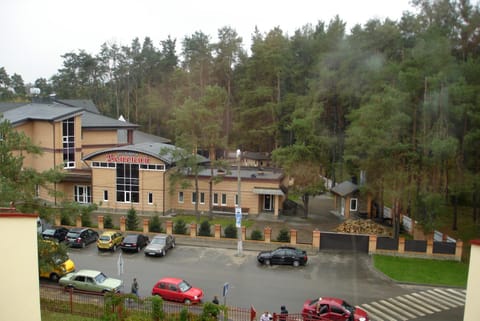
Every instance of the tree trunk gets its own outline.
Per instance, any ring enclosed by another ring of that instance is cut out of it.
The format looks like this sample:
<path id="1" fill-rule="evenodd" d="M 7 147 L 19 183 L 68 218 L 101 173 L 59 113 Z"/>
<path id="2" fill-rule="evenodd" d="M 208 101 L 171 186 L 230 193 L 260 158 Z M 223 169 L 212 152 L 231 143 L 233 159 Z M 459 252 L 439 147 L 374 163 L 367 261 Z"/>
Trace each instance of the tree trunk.
<path id="1" fill-rule="evenodd" d="M 453 199 L 453 217 L 452 230 L 456 231 L 457 229 L 457 211 L 458 205 L 457 207 L 458 201 L 458 199 L 457 194 L 454 194 Z"/>
<path id="2" fill-rule="evenodd" d="M 306 218 L 308 217 L 309 209 L 308 211 L 309 205 L 309 196 L 310 198 L 309 194 L 304 194 L 302 197 L 302 199 L 304 207 L 304 217 Z"/>

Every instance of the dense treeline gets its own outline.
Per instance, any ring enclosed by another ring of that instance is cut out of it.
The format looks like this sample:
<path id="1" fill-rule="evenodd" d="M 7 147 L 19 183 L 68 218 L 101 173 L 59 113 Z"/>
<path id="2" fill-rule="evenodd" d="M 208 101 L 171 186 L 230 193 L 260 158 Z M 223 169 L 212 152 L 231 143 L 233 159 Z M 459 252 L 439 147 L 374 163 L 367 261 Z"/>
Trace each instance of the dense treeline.
<path id="1" fill-rule="evenodd" d="M 417 13 L 405 13 L 399 21 L 373 19 L 346 32 L 344 23 L 339 16 L 328 23 L 306 24 L 289 37 L 278 27 L 264 33 L 254 31 L 250 53 L 244 50 L 241 39 L 232 27 L 218 29 L 218 42 L 212 43 L 209 36 L 199 31 L 182 39 L 180 55 L 176 51 L 176 39 L 167 38 L 156 48 L 150 38 L 134 39 L 129 47 L 105 43 L 97 55 L 82 52 L 65 54 L 63 66 L 50 80 L 39 79 L 33 84 L 47 94 L 54 92 L 61 98 L 91 98 L 103 113 L 115 117 L 122 115 L 130 121 L 142 125 L 144 131 L 189 143 L 193 147 L 212 151 L 229 147 L 252 151 L 273 152 L 274 160 L 295 178 L 295 187 L 308 203 L 308 196 L 318 193 L 323 185 L 316 174 L 324 174 L 337 182 L 354 176 L 365 182 L 364 190 L 372 193 L 382 209 L 384 200 L 394 209 L 395 217 L 401 211 L 410 213 L 428 226 L 432 224 L 441 204 L 463 205 L 473 206 L 472 220 L 477 223 L 480 179 L 480 7 L 467 0 L 412 0 Z M 20 99 L 24 85 L 20 75 L 10 77 L 0 68 L 0 86 L 2 100 Z"/>

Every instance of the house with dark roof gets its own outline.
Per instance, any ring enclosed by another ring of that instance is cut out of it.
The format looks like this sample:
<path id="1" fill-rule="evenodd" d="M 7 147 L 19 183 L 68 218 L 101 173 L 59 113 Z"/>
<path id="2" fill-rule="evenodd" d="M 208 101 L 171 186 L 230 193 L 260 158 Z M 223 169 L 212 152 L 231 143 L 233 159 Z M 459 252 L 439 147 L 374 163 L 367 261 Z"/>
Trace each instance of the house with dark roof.
<path id="1" fill-rule="evenodd" d="M 137 125 L 124 120 L 120 120 L 101 115 L 94 104 L 87 100 L 55 100 L 45 103 L 0 103 L 0 112 L 3 118 L 9 120 L 15 130 L 22 131 L 43 151 L 42 155 L 26 155 L 23 166 L 43 170 L 63 165 L 64 177 L 60 183 L 55 184 L 54 189 L 63 195 L 62 199 L 58 199 L 39 187 L 36 196 L 45 201 L 58 205 L 63 199 L 85 204 L 93 203 L 97 204 L 100 212 L 124 213 L 133 207 L 145 215 L 175 211 L 192 211 L 195 207 L 205 212 L 214 207 L 220 212 L 231 212 L 240 203 L 245 213 L 254 214 L 265 212 L 278 216 L 286 196 L 284 177 L 281 171 L 242 167 L 240 171 L 228 170 L 221 172 L 213 171 L 208 168 L 209 160 L 199 156 L 198 161 L 206 167 L 197 177 L 188 176 L 192 183 L 188 186 L 176 186 L 173 190 L 170 186 L 170 174 L 176 166 L 174 150 L 179 148 L 170 144 L 170 140 L 140 132 Z M 198 179 L 198 193 L 193 188 L 195 179 Z M 237 184 L 240 177 L 241 185 Z M 241 189 L 238 196 L 239 185 Z"/>
<path id="2" fill-rule="evenodd" d="M 338 184 L 331 188 L 330 191 L 334 197 L 334 213 L 339 216 L 343 217 L 346 219 L 350 218 L 359 212 L 359 189 L 357 185 L 349 181 L 345 181 Z"/>

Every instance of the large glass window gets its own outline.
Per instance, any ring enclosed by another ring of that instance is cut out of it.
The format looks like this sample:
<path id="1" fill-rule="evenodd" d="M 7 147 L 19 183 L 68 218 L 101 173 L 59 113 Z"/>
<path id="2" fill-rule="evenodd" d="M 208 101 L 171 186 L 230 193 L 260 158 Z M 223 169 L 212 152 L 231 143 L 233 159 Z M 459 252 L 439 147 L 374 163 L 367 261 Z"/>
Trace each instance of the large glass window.
<path id="1" fill-rule="evenodd" d="M 197 201 L 197 194 L 196 192 L 192 192 L 192 204 L 195 204 Z"/>
<path id="2" fill-rule="evenodd" d="M 91 203 L 91 188 L 90 186 L 76 185 L 75 188 L 74 192 L 74 196 L 75 202 L 82 203 Z"/>
<path id="3" fill-rule="evenodd" d="M 63 158 L 64 168 L 75 168 L 75 140 L 74 121 L 73 117 L 62 122 L 62 132 L 63 154 Z"/>
<path id="4" fill-rule="evenodd" d="M 218 193 L 214 193 L 213 196 L 213 205 L 218 205 Z"/>
<path id="5" fill-rule="evenodd" d="M 116 170 L 116 176 L 117 202 L 132 203 L 139 203 L 139 164 L 117 163 Z"/>
<path id="6" fill-rule="evenodd" d="M 223 206 L 227 205 L 227 194 L 222 193 L 221 196 L 221 205 Z"/>
<path id="7" fill-rule="evenodd" d="M 200 204 L 205 204 L 205 194 L 204 192 L 200 192 Z"/>
<path id="8" fill-rule="evenodd" d="M 179 203 L 183 203 L 184 201 L 184 196 L 183 191 L 180 191 L 178 194 L 178 201 Z"/>
<path id="9" fill-rule="evenodd" d="M 352 198 L 350 201 L 350 211 L 357 211 L 357 200 L 356 198 Z"/>

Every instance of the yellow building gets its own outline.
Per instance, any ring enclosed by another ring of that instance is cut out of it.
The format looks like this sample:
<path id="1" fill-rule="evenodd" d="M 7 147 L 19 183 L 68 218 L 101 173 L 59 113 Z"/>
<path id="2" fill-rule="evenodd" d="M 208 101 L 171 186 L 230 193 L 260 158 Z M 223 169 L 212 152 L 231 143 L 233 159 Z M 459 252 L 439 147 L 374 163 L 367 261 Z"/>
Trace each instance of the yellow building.
<path id="1" fill-rule="evenodd" d="M 102 116 L 91 101 L 79 100 L 55 100 L 48 103 L 0 104 L 0 111 L 5 119 L 9 120 L 15 129 L 23 132 L 32 139 L 33 143 L 42 149 L 43 155 L 25 157 L 24 165 L 41 171 L 61 165 L 65 173 L 64 180 L 51 188 L 63 195 L 63 199 L 58 199 L 39 188 L 37 194 L 40 199 L 56 204 L 64 199 L 86 204 L 91 203 L 98 204 L 100 212 L 117 213 L 124 213 L 132 207 L 144 215 L 182 211 L 193 211 L 197 205 L 198 210 L 206 213 L 212 205 L 213 211 L 233 213 L 238 201 L 238 177 L 241 177 L 241 202 L 242 212 L 255 215 L 264 212 L 278 215 L 286 196 L 284 177 L 282 171 L 242 167 L 239 172 L 235 166 L 229 171 L 223 172 L 212 171 L 218 182 L 210 184 L 212 175 L 206 158 L 200 162 L 206 166 L 198 176 L 198 198 L 193 187 L 195 178 L 191 176 L 191 187 L 170 189 L 169 174 L 176 165 L 171 152 L 175 147 L 166 139 L 140 132 L 137 125 L 124 121 Z"/>

